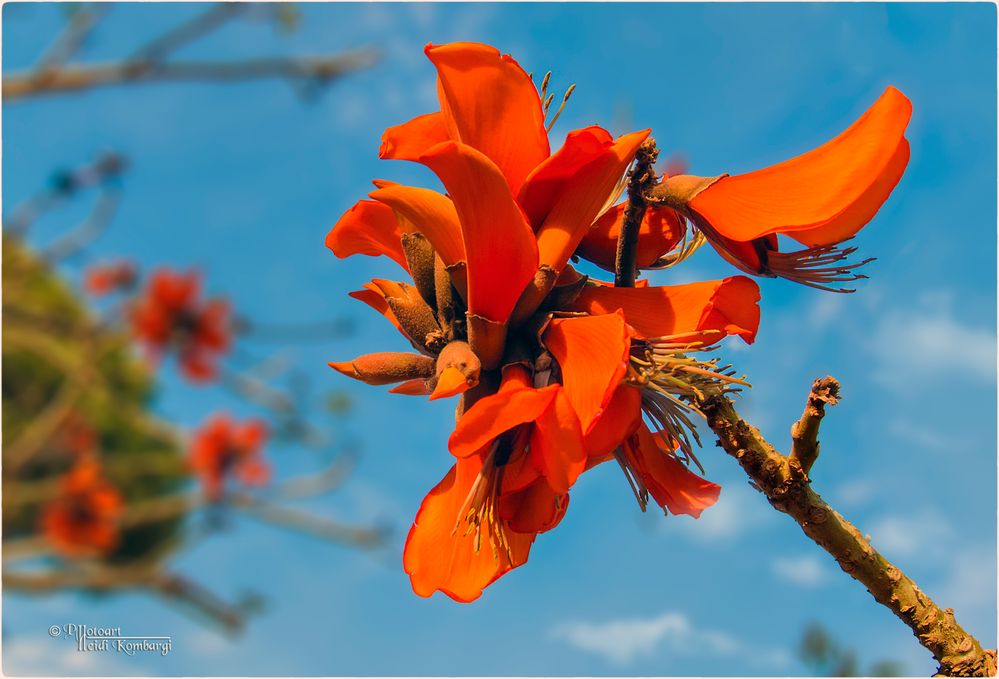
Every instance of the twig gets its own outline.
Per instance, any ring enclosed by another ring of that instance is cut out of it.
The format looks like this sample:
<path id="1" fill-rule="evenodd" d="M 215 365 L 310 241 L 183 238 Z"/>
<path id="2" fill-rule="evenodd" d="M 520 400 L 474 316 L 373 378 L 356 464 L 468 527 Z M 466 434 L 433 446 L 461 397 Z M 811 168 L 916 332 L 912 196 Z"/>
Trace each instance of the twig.
<path id="1" fill-rule="evenodd" d="M 169 600 L 183 603 L 231 630 L 241 628 L 244 615 L 238 608 L 223 601 L 205 588 L 184 577 L 165 572 L 155 567 L 128 567 L 92 566 L 75 570 L 55 570 L 39 572 L 19 572 L 5 569 L 2 578 L 3 587 L 24 592 L 42 594 L 61 589 L 74 588 L 101 591 L 136 589 L 147 589 Z"/>
<path id="2" fill-rule="evenodd" d="M 628 201 L 618 239 L 615 266 L 615 287 L 634 287 L 637 272 L 636 263 L 639 229 L 647 208 L 645 193 L 655 185 L 656 179 L 654 167 L 659 152 L 654 139 L 648 138 L 638 150 L 628 185 Z"/>
<path id="3" fill-rule="evenodd" d="M 36 67 L 37 77 L 42 80 L 56 67 L 68 61 L 79 49 L 107 10 L 108 6 L 101 3 L 97 3 L 90 5 L 79 5 L 71 17 L 66 27 L 41 57 Z"/>
<path id="4" fill-rule="evenodd" d="M 345 524 L 300 510 L 276 504 L 247 493 L 234 493 L 229 498 L 233 506 L 250 516 L 278 526 L 290 528 L 328 540 L 366 548 L 378 547 L 383 543 L 384 531 L 377 528 L 361 527 Z"/>
<path id="5" fill-rule="evenodd" d="M 758 489 L 765 494 L 774 508 L 792 517 L 810 538 L 834 557 L 845 572 L 866 586 L 877 601 L 886 607 L 912 629 L 919 642 L 932 653 L 940 665 L 940 673 L 952 676 L 991 676 L 996 674 L 996 655 L 994 650 L 987 651 L 955 621 L 953 609 L 941 609 L 917 587 L 913 581 L 872 547 L 871 542 L 812 490 L 802 468 L 778 452 L 758 431 L 739 416 L 730 400 L 724 396 L 715 396 L 699 403 L 710 427 L 719 438 L 719 445 L 737 460 Z"/>
<path id="6" fill-rule="evenodd" d="M 322 341 L 345 337 L 353 330 L 354 323 L 349 319 L 333 319 L 324 321 L 297 323 L 261 323 L 245 317 L 239 317 L 235 319 L 234 330 L 237 334 L 251 337 L 256 340 L 281 342 L 296 341 Z"/>
<path id="7" fill-rule="evenodd" d="M 184 45 L 218 28 L 232 19 L 240 12 L 245 10 L 247 6 L 236 2 L 219 2 L 188 20 L 159 36 L 137 51 L 129 61 L 133 63 L 153 64 L 158 62 Z"/>
<path id="8" fill-rule="evenodd" d="M 814 382 L 801 418 L 792 427 L 792 448 L 789 458 L 790 463 L 799 465 L 803 473 L 807 476 L 819 454 L 820 448 L 817 437 L 820 423 L 825 414 L 825 406 L 838 404 L 840 386 L 838 381 L 834 378 L 827 376 Z"/>
<path id="9" fill-rule="evenodd" d="M 375 54 L 368 50 L 358 50 L 334 56 L 287 58 L 264 58 L 233 62 L 181 62 L 158 64 L 123 62 L 103 64 L 66 66 L 52 71 L 42 82 L 32 73 L 16 73 L 3 78 L 3 101 L 12 101 L 34 96 L 56 94 L 129 83 L 181 81 L 231 81 L 273 77 L 322 81 L 328 81 L 370 65 L 375 61 Z"/>
<path id="10" fill-rule="evenodd" d="M 104 232 L 115 214 L 120 203 L 120 196 L 117 190 L 110 189 L 103 191 L 88 218 L 40 252 L 41 258 L 48 262 L 56 262 L 67 258 L 77 253 L 83 249 Z"/>

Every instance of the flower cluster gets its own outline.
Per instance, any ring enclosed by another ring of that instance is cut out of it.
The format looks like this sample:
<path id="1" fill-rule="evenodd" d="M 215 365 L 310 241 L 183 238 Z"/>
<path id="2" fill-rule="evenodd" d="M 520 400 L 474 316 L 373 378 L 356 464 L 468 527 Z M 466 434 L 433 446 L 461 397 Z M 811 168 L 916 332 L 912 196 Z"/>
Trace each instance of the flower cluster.
<path id="1" fill-rule="evenodd" d="M 385 131 L 379 157 L 419 162 L 438 176 L 447 194 L 376 179 L 370 197 L 353 205 L 329 232 L 325 243 L 339 258 L 357 254 L 389 257 L 406 271 L 412 283 L 377 278 L 350 295 L 382 313 L 416 351 L 369 354 L 330 365 L 340 373 L 373 385 L 395 385 L 391 392 L 440 398 L 459 396 L 456 427 L 448 442 L 453 465 L 422 503 L 405 545 L 404 566 L 418 595 L 441 591 L 458 601 L 474 601 L 491 582 L 525 562 L 536 536 L 557 526 L 566 511 L 570 490 L 583 471 L 616 459 L 643 509 L 650 500 L 668 512 L 697 516 L 717 499 L 720 488 L 689 470 L 696 434 L 690 417 L 699 399 L 745 384 L 726 366 L 696 357 L 730 334 L 752 343 L 759 325 L 759 287 L 745 275 L 688 285 L 619 287 L 581 274 L 573 264 L 579 257 L 614 271 L 619 237 L 631 208 L 621 198 L 631 164 L 649 137 L 649 129 L 614 137 L 598 125 L 571 131 L 553 154 L 547 133 L 562 107 L 549 119 L 548 76 L 539 89 L 515 60 L 484 44 L 458 43 L 425 48 L 435 68 L 441 109 Z M 909 149 L 902 137 L 910 110 L 906 98 L 890 88 L 863 118 L 829 144 L 781 165 L 737 177 L 666 176 L 642 198 L 649 206 L 639 226 L 635 262 L 640 269 L 675 265 L 706 241 L 746 274 L 783 277 L 826 289 L 858 276 L 838 245 L 871 219 L 900 177 Z M 787 234 L 810 248 L 789 254 L 778 250 L 777 234 Z"/>
<path id="2" fill-rule="evenodd" d="M 225 415 L 215 415 L 196 431 L 190 446 L 190 465 L 200 480 L 207 499 L 215 501 L 221 498 L 227 479 L 234 478 L 248 485 L 264 485 L 270 477 L 270 468 L 262 458 L 262 447 L 267 437 L 267 426 L 260 420 L 252 419 L 240 424 Z"/>
<path id="3" fill-rule="evenodd" d="M 60 481 L 59 494 L 45 508 L 40 516 L 42 533 L 55 549 L 65 556 L 74 557 L 99 555 L 109 553 L 118 545 L 119 539 L 118 521 L 123 510 L 123 499 L 118 490 L 104 479 L 101 466 L 97 457 L 91 454 L 82 454 Z"/>
<path id="4" fill-rule="evenodd" d="M 183 374 L 193 381 L 208 381 L 217 375 L 217 360 L 230 346 L 232 331 L 229 304 L 221 299 L 201 300 L 200 295 L 200 278 L 196 272 L 181 273 L 160 269 L 152 273 L 143 292 L 132 302 L 128 315 L 133 336 L 145 346 L 154 359 L 158 359 L 167 351 L 175 351 Z"/>

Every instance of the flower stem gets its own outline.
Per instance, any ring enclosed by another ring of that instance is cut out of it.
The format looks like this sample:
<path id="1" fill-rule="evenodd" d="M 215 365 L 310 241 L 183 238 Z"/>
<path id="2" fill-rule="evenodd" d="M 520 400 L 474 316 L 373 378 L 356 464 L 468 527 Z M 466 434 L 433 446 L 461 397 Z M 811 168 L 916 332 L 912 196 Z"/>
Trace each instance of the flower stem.
<path id="1" fill-rule="evenodd" d="M 657 182 L 654 167 L 659 152 L 654 139 L 649 137 L 636 152 L 635 162 L 628 184 L 628 202 L 618 239 L 615 266 L 615 287 L 634 287 L 637 271 L 636 263 L 638 239 L 640 226 L 645 214 L 648 204 L 644 196 Z"/>

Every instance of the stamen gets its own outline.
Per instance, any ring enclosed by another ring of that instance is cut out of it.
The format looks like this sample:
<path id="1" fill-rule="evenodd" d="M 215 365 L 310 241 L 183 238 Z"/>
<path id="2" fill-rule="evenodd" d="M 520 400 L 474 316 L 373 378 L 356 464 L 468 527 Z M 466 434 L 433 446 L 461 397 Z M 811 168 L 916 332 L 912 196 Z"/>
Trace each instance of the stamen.
<path id="1" fill-rule="evenodd" d="M 669 268 L 683 262 L 696 252 L 700 247 L 707 243 L 707 239 L 703 232 L 692 228 L 686 218 L 680 216 L 684 229 L 683 239 L 679 245 L 668 253 L 664 255 L 651 265 L 643 268 L 651 270 L 660 270 Z"/>
<path id="2" fill-rule="evenodd" d="M 552 73 L 550 69 L 545 75 L 542 82 L 540 93 L 540 97 L 542 101 L 546 98 L 547 94 L 547 90 Z"/>
<path id="3" fill-rule="evenodd" d="M 749 386 L 744 377 L 738 378 L 731 365 L 719 365 L 721 359 L 713 358 L 707 361 L 688 356 L 688 352 L 706 352 L 715 350 L 718 346 L 706 346 L 700 341 L 677 342 L 681 335 L 648 339 L 635 345 L 639 352 L 631 356 L 627 381 L 641 389 L 643 412 L 655 426 L 669 448 L 676 448 L 682 460 L 687 464 L 691 462 L 702 468 L 693 451 L 693 443 L 701 444 L 696 428 L 689 413 L 703 414 L 697 406 L 697 402 L 711 396 L 738 391 L 735 385 Z"/>
<path id="4" fill-rule="evenodd" d="M 644 483 L 625 457 L 619 448 L 614 453 L 614 457 L 620 466 L 639 505 L 642 512 L 646 511 L 648 503 L 649 493 L 647 488 Z"/>
<path id="5" fill-rule="evenodd" d="M 548 94 L 547 98 L 543 99 L 543 117 L 547 118 L 549 108 L 554 98 L 554 94 Z"/>
<path id="6" fill-rule="evenodd" d="M 766 253 L 767 268 L 776 276 L 818 289 L 838 293 L 853 293 L 856 289 L 830 287 L 834 284 L 866 279 L 869 277 L 854 271 L 876 259 L 868 258 L 858 263 L 844 264 L 840 266 L 828 266 L 843 262 L 852 254 L 857 251 L 857 247 L 840 248 L 835 245 L 810 248 L 794 252 L 785 253 L 772 251 Z"/>
<path id="7" fill-rule="evenodd" d="M 513 562 L 512 549 L 507 539 L 502 520 L 498 513 L 497 504 L 502 481 L 504 467 L 510 456 L 510 447 L 524 438 L 518 429 L 509 431 L 494 441 L 468 494 L 459 509 L 451 535 L 456 536 L 463 521 L 468 525 L 461 537 L 473 536 L 473 550 L 477 555 L 481 549 L 484 529 L 495 561 L 499 563 L 500 549 L 509 562 Z"/>
<path id="8" fill-rule="evenodd" d="M 575 84 L 571 84 L 565 93 L 563 99 L 559 108 L 552 119 L 546 127 L 546 131 L 550 132 L 552 128 L 559 118 L 576 86 Z M 547 106 L 544 113 L 547 115 Z"/>

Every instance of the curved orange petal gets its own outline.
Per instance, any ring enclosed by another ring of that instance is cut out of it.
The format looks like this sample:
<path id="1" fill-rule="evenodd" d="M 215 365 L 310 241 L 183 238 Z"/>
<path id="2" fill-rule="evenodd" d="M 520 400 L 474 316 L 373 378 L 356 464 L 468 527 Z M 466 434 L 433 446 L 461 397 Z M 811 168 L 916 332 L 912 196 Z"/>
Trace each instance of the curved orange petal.
<path id="1" fill-rule="evenodd" d="M 449 439 L 448 448 L 454 456 L 462 458 L 474 455 L 502 434 L 521 424 L 535 421 L 548 409 L 560 388 L 558 384 L 538 389 L 527 387 L 515 387 L 506 389 L 481 399 L 462 415 Z"/>
<path id="2" fill-rule="evenodd" d="M 511 548 L 509 556 L 503 548 L 493 552 L 491 545 L 497 539 L 488 523 L 483 523 L 480 549 L 475 550 L 475 534 L 466 535 L 464 523 L 455 530 L 456 521 L 482 464 L 476 457 L 458 462 L 424 499 L 407 538 L 403 558 L 404 569 L 410 576 L 413 591 L 420 596 L 429 597 L 436 591 L 441 591 L 459 602 L 469 602 L 478 598 L 485 587 L 510 570 L 525 563 L 535 536 L 531 533 L 517 533 L 506 528 L 505 537 Z"/>
<path id="3" fill-rule="evenodd" d="M 741 275 L 718 280 L 681 285 L 638 288 L 627 288 L 596 286 L 584 288 L 572 309 L 596 315 L 623 311 L 626 320 L 639 337 L 648 338 L 679 335 L 678 341 L 704 341 L 710 343 L 722 338 L 717 332 L 739 335 L 748 343 L 753 343 L 759 324 L 759 286 L 752 280 Z"/>
<path id="4" fill-rule="evenodd" d="M 490 46 L 476 43 L 457 42 L 438 46 L 427 44 L 425 53 L 438 70 L 438 93 L 442 112 L 451 139 L 473 147 L 487 156 L 499 167 L 514 195 L 518 192 L 523 181 L 530 171 L 549 156 L 550 149 L 539 95 L 530 77 L 515 60 Z"/>
<path id="5" fill-rule="evenodd" d="M 637 388 L 622 384 L 615 391 L 609 403 L 583 440 L 588 454 L 587 469 L 610 459 L 615 451 L 625 439 L 632 435 L 642 422 L 641 393 Z"/>
<path id="6" fill-rule="evenodd" d="M 408 271 L 405 255 L 401 243 L 401 233 L 394 213 L 390 207 L 374 201 L 364 200 L 358 202 L 344 214 L 326 236 L 325 243 L 338 258 L 345 258 L 358 253 L 371 256 L 386 255 Z"/>
<path id="7" fill-rule="evenodd" d="M 627 369 L 632 334 L 620 310 L 607 314 L 583 317 L 552 319 L 542 337 L 545 345 L 555 358 L 561 370 L 563 385 L 569 400 L 577 414 L 584 434 L 588 433 L 609 403 Z"/>
<path id="8" fill-rule="evenodd" d="M 530 445 L 530 452 L 534 466 L 539 469 L 549 485 L 557 493 L 566 493 L 584 470 L 587 458 L 579 419 L 563 388 L 553 385 L 556 390 L 550 405 L 537 417 L 531 432 Z"/>
<path id="9" fill-rule="evenodd" d="M 716 502 L 720 493 L 720 486 L 704 479 L 693 473 L 682 463 L 665 450 L 661 438 L 653 434 L 643 424 L 631 441 L 626 443 L 623 449 L 625 455 L 630 456 L 630 461 L 658 505 L 667 509 L 674 514 L 685 514 L 698 518 L 703 510 Z"/>
<path id="10" fill-rule="evenodd" d="M 676 212 L 668 207 L 649 206 L 640 225 L 636 253 L 636 265 L 639 269 L 648 267 L 655 263 L 659 258 L 673 249 L 682 241 L 685 228 Z M 576 254 L 606 270 L 613 272 L 615 268 L 617 246 L 627 202 L 615 206 L 602 215 L 584 237 L 576 250 Z"/>
<path id="11" fill-rule="evenodd" d="M 377 286 L 372 283 L 365 283 L 364 289 L 348 293 L 348 296 L 363 302 L 386 317 L 399 332 L 405 336 L 401 326 L 385 299 L 385 296 Z"/>
<path id="12" fill-rule="evenodd" d="M 908 158 L 907 144 L 903 149 L 903 136 L 912 112 L 910 101 L 895 88 L 889 87 L 863 115 L 840 135 L 816 149 L 779 164 L 747 174 L 722 178 L 699 193 L 690 202 L 690 206 L 710 223 L 721 235 L 735 240 L 748 241 L 770 234 L 812 231 L 808 240 L 815 244 L 836 242 L 816 230 L 825 225 L 838 236 L 847 237 L 857 232 L 878 210 L 900 177 Z M 851 216 L 843 224 L 835 221 L 849 211 Z"/>
<path id="13" fill-rule="evenodd" d="M 518 194 L 517 201 L 524 211 L 531 225 L 536 229 L 542 224 L 564 189 L 567 183 L 583 166 L 600 156 L 613 142 L 613 137 L 601 127 L 595 125 L 569 132 L 562 147 L 532 170 L 523 184 Z"/>
<path id="14" fill-rule="evenodd" d="M 518 532 L 535 534 L 552 530 L 565 515 L 570 495 L 556 493 L 543 478 L 538 480 L 517 492 L 502 496 L 499 501 L 499 514 L 508 524 L 511 529 Z"/>
<path id="15" fill-rule="evenodd" d="M 436 144 L 449 139 L 447 128 L 443 115 L 439 112 L 419 116 L 403 124 L 387 128 L 382 136 L 382 142 L 379 152 L 379 159 L 394 159 L 415 161 L 429 148 Z"/>
<path id="16" fill-rule="evenodd" d="M 540 264 L 550 265 L 557 271 L 561 271 L 595 221 L 612 200 L 617 200 L 614 191 L 639 147 L 649 135 L 650 129 L 621 136 L 602 153 L 578 170 L 564 188 L 537 233 L 537 243 Z"/>
<path id="17" fill-rule="evenodd" d="M 462 262 L 465 258 L 461 227 L 454 205 L 450 198 L 433 190 L 407 186 L 399 184 L 395 184 L 377 189 L 369 194 L 371 198 L 390 207 L 410 222 L 414 228 L 425 236 L 447 266 Z"/>
<path id="18" fill-rule="evenodd" d="M 788 236 L 807 246 L 812 247 L 835 244 L 852 237 L 874 217 L 899 182 L 907 166 L 910 154 L 909 142 L 903 139 L 889 164 L 863 195 L 841 214 L 827 222 L 802 231 L 788 232 Z"/>
<path id="19" fill-rule="evenodd" d="M 533 232 L 513 198 L 506 182 L 495 163 L 471 146 L 446 141 L 431 149 L 419 159 L 438 175 L 453 200 L 460 222 L 467 266 L 468 308 L 470 314 L 478 315 L 497 323 L 506 322 L 523 289 L 533 278 L 538 265 L 537 245 Z"/>

